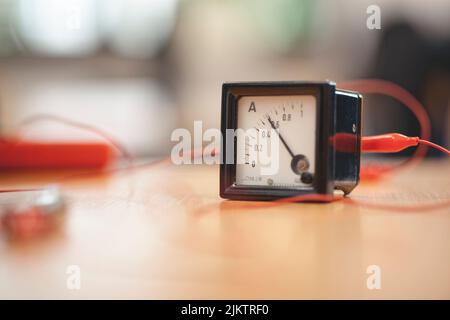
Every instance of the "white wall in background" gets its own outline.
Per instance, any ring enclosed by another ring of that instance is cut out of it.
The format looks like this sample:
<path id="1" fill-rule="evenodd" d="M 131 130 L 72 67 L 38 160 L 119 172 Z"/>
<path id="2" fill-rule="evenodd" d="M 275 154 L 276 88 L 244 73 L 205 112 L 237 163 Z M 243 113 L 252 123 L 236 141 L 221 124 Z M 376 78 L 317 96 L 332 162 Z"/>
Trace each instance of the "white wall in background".
<path id="1" fill-rule="evenodd" d="M 57 115 L 78 121 L 88 123 L 112 134 L 132 152 L 136 154 L 156 154 L 170 152 L 170 134 L 177 125 L 178 117 L 177 111 L 168 95 L 157 83 L 146 79 L 121 79 L 119 80 L 80 80 L 59 82 L 55 81 L 46 81 L 34 84 L 25 90 L 22 87 L 14 97 L 14 101 L 8 102 L 15 107 L 8 109 L 8 132 L 14 131 L 18 123 L 29 116 L 41 113 Z M 21 131 L 23 136 L 32 139 L 51 141 L 90 140 L 98 139 L 95 135 L 78 129 L 74 129 L 61 124 L 45 121 L 33 124 Z"/>

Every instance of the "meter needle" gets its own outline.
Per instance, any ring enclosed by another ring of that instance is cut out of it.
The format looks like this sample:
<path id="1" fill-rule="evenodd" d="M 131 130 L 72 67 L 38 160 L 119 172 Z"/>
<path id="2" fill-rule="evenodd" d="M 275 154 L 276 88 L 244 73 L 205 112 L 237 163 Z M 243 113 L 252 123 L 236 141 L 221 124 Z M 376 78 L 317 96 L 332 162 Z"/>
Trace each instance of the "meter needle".
<path id="1" fill-rule="evenodd" d="M 294 154 L 280 133 L 279 130 L 277 130 L 274 123 L 271 119 L 269 115 L 267 118 L 271 126 L 277 133 L 281 141 L 293 159 L 295 156 Z"/>

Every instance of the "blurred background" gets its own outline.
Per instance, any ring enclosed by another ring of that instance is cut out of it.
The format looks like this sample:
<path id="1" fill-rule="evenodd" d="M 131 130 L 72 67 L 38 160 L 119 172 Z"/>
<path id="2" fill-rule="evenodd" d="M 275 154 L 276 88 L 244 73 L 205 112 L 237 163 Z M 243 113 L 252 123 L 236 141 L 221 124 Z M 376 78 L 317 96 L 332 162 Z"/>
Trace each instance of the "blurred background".
<path id="1" fill-rule="evenodd" d="M 194 120 L 204 120 L 204 128 L 219 127 L 221 84 L 226 81 L 273 80 L 329 80 L 338 81 L 374 77 L 393 81 L 410 91 L 426 106 L 432 121 L 433 141 L 448 147 L 450 135 L 450 0 L 412 1 L 360 0 L 126 0 L 0 0 L 0 131 L 4 135 L 12 134 L 23 119 L 36 113 L 49 113 L 92 124 L 113 134 L 134 153 L 144 156 L 167 154 L 171 148 L 170 133 L 177 127 L 192 128 Z M 408 110 L 389 98 L 371 96 L 365 99 L 364 130 L 366 134 L 394 131 L 412 135 L 419 135 L 418 125 Z M 96 139 L 91 134 L 52 123 L 40 123 L 26 128 L 23 135 L 31 140 L 67 140 Z M 377 4 L 381 10 L 381 29 L 367 29 L 368 5 Z"/>

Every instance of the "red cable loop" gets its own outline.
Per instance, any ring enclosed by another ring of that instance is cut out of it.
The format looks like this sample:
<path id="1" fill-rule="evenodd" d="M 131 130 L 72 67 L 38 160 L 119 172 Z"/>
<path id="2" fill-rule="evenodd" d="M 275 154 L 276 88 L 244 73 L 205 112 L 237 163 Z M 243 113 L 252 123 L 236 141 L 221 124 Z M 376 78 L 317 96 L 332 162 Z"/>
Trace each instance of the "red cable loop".
<path id="1" fill-rule="evenodd" d="M 427 112 L 423 106 L 413 95 L 403 88 L 398 85 L 388 81 L 376 79 L 363 79 L 359 80 L 340 82 L 336 85 L 343 89 L 356 91 L 367 94 L 382 94 L 393 98 L 399 101 L 413 113 L 419 123 L 420 129 L 420 138 L 424 140 L 430 140 L 431 136 L 431 124 Z M 424 157 L 427 151 L 427 145 L 420 145 L 416 150 L 412 156 L 400 164 L 395 166 L 371 165 L 361 166 L 361 178 L 372 179 L 380 178 L 383 174 L 399 168 L 418 164 Z"/>

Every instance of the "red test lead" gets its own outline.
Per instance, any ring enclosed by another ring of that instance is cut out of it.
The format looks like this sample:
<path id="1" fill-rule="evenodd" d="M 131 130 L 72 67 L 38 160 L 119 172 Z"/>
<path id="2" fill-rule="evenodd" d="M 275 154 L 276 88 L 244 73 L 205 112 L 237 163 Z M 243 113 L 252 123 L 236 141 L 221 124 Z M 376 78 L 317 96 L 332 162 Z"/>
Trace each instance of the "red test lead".
<path id="1" fill-rule="evenodd" d="M 360 148 L 362 153 L 394 153 L 399 152 L 407 148 L 418 146 L 419 144 L 423 144 L 432 147 L 450 155 L 450 151 L 443 147 L 429 141 L 421 139 L 418 137 L 410 137 L 397 133 L 390 133 L 381 135 L 361 137 L 361 144 Z M 354 152 L 357 145 L 357 136 L 353 134 L 343 133 L 338 133 L 330 138 L 330 144 L 339 152 Z"/>
<path id="2" fill-rule="evenodd" d="M 363 137 L 361 139 L 361 152 L 366 153 L 392 153 L 399 152 L 407 148 L 417 146 L 420 144 L 423 144 L 432 147 L 450 155 L 450 151 L 443 147 L 429 141 L 421 139 L 418 137 L 409 137 L 402 134 L 396 133 L 391 133 L 382 135 Z"/>
<path id="3" fill-rule="evenodd" d="M 362 137 L 361 142 L 361 151 L 365 153 L 392 153 L 399 152 L 407 148 L 419 145 L 419 137 L 410 137 L 397 133 L 389 133 L 391 134 L 386 134 L 374 136 Z"/>
<path id="4" fill-rule="evenodd" d="M 106 167 L 113 157 L 112 151 L 109 145 L 105 143 L 85 143 L 81 142 L 73 143 L 46 143 L 17 140 L 6 140 L 0 139 L 0 169 L 57 169 L 88 168 L 101 168 Z"/>

